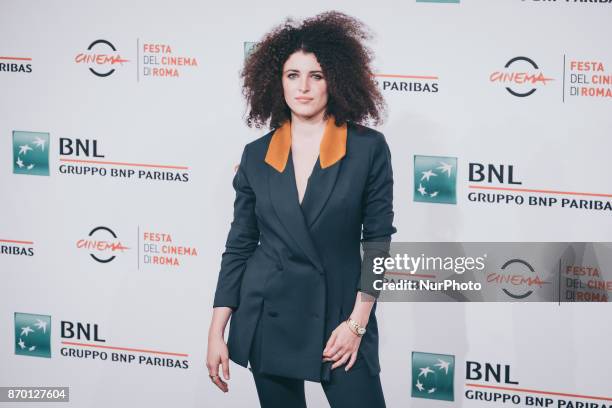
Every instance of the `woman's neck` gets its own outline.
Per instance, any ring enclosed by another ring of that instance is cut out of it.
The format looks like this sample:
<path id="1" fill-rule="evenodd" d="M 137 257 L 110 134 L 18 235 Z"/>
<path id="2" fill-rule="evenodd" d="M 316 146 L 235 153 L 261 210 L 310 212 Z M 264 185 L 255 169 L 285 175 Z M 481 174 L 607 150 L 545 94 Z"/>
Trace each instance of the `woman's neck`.
<path id="1" fill-rule="evenodd" d="M 323 110 L 321 113 L 311 117 L 306 118 L 292 113 L 291 126 L 291 132 L 292 136 L 301 139 L 305 139 L 320 138 L 324 131 L 326 124 L 325 112 Z"/>

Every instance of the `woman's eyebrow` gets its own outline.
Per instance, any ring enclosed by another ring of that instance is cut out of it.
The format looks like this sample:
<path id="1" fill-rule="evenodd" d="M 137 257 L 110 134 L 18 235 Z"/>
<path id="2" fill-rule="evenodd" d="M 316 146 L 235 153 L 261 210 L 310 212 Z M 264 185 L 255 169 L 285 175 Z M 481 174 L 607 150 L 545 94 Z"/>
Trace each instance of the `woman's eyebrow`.
<path id="1" fill-rule="evenodd" d="M 297 69 L 288 69 L 284 71 L 285 73 L 288 72 L 301 72 Z M 322 75 L 323 71 L 321 70 L 312 70 L 308 72 L 311 73 L 321 73 Z"/>

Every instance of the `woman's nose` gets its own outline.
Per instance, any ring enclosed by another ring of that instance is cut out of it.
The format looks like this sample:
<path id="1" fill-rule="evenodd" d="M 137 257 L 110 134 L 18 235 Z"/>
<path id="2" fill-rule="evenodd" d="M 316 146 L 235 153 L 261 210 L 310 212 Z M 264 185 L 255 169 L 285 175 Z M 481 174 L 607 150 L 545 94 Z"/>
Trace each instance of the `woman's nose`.
<path id="1" fill-rule="evenodd" d="M 300 90 L 303 94 L 304 93 L 309 91 L 309 85 L 308 80 L 309 79 L 305 78 L 301 80 L 300 86 Z"/>

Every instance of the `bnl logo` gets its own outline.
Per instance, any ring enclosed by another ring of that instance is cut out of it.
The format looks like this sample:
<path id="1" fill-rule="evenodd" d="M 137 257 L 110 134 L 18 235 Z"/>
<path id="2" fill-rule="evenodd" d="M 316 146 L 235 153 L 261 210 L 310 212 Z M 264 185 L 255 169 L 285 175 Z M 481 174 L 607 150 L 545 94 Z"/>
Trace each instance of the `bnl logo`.
<path id="1" fill-rule="evenodd" d="M 419 398 L 432 399 L 450 401 L 454 401 L 454 381 L 455 359 L 453 355 L 449 355 L 418 352 L 412 352 L 412 389 L 411 396 Z"/>
<path id="2" fill-rule="evenodd" d="M 15 343 L 15 355 L 22 355 L 51 358 L 51 353 L 50 343 L 51 335 L 51 316 L 14 312 Z"/>
<path id="3" fill-rule="evenodd" d="M 439 203 L 456 204 L 457 157 L 430 156 L 414 155 L 414 201 L 418 202 Z"/>
<path id="4" fill-rule="evenodd" d="M 413 193 L 415 202 L 457 204 L 457 178 L 458 166 L 456 157 L 414 155 L 414 184 Z M 521 181 L 515 179 L 514 165 L 506 164 L 487 164 L 475 162 L 468 162 L 468 179 L 470 183 L 522 185 Z"/>
<path id="5" fill-rule="evenodd" d="M 13 174 L 21 174 L 45 176 L 49 176 L 49 133 L 22 131 L 13 131 Z"/>

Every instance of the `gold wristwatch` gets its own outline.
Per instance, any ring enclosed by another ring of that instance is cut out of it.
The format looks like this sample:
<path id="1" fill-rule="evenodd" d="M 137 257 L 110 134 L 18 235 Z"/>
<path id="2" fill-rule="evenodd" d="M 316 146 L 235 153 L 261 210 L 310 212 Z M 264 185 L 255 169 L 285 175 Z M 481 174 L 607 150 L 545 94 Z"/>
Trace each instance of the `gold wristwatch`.
<path id="1" fill-rule="evenodd" d="M 352 332 L 358 336 L 362 337 L 364 333 L 365 335 L 366 329 L 366 328 L 361 326 L 354 320 L 349 317 L 346 321 L 347 324 Z"/>

